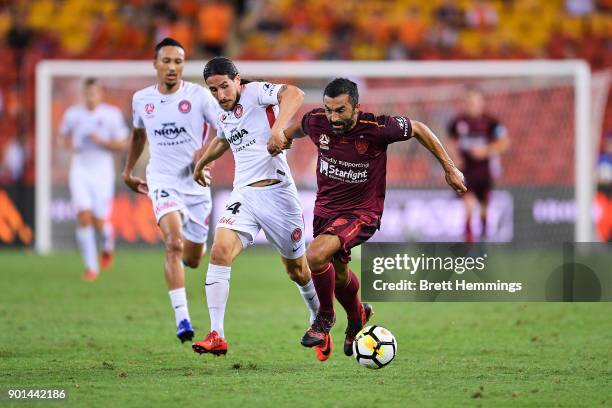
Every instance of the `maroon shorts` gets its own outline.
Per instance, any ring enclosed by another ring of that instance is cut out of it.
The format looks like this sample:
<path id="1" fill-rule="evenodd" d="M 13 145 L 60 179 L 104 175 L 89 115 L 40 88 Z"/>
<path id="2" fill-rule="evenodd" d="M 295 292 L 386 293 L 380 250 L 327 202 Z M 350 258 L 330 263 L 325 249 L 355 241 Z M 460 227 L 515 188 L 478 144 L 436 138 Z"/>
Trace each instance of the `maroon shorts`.
<path id="1" fill-rule="evenodd" d="M 480 202 L 487 203 L 489 198 L 490 193 L 493 187 L 493 182 L 491 178 L 488 173 L 483 174 L 476 172 L 466 172 L 464 173 L 467 190 L 475 195 Z"/>
<path id="2" fill-rule="evenodd" d="M 380 226 L 380 219 L 369 215 L 352 213 L 345 213 L 347 214 L 338 215 L 334 217 L 324 218 L 314 215 L 313 226 L 313 233 L 314 237 L 324 234 L 335 235 L 340 239 L 341 244 L 341 248 L 334 256 L 335 259 L 346 264 L 351 260 L 350 253 L 351 248 L 361 244 L 371 238 Z"/>

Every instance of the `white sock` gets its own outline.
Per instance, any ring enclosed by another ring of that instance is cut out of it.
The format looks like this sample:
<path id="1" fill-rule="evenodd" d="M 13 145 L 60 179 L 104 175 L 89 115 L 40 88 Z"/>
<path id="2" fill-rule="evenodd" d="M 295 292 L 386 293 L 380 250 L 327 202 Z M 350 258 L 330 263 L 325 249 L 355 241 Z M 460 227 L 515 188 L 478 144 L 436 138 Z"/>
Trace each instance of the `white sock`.
<path id="1" fill-rule="evenodd" d="M 224 338 L 224 315 L 229 292 L 229 283 L 231 271 L 231 267 L 209 264 L 206 276 L 205 287 L 207 302 L 211 324 L 211 331 L 216 330 L 220 337 Z"/>
<path id="2" fill-rule="evenodd" d="M 109 222 L 105 222 L 102 229 L 103 250 L 106 252 L 113 252 L 115 247 L 114 230 L 113 225 Z"/>
<path id="3" fill-rule="evenodd" d="M 176 325 L 178 325 L 181 321 L 185 319 L 190 320 L 188 309 L 186 296 L 186 292 L 185 288 L 177 288 L 179 289 L 170 290 L 169 294 L 171 301 L 171 303 L 175 313 Z"/>
<path id="4" fill-rule="evenodd" d="M 77 227 L 76 232 L 76 236 L 79 248 L 86 268 L 96 273 L 99 271 L 95 235 L 95 231 L 93 226 L 88 226 L 86 227 Z"/>
<path id="5" fill-rule="evenodd" d="M 296 284 L 305 303 L 310 313 L 310 323 L 313 323 L 319 308 L 319 301 L 312 278 L 310 281 L 303 286 L 300 286 L 297 282 Z"/>

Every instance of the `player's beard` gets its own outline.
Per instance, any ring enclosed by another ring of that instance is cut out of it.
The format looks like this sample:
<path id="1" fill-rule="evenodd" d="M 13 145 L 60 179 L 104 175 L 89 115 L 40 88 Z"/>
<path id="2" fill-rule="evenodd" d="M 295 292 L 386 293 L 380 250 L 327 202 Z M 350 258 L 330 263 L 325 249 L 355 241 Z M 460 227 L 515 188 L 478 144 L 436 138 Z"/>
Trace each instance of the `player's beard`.
<path id="1" fill-rule="evenodd" d="M 240 94 L 239 91 L 236 95 L 235 99 L 230 107 L 225 107 L 219 103 L 222 109 L 223 109 L 228 112 L 229 112 L 233 111 L 236 106 L 239 102 L 240 98 Z"/>
<path id="2" fill-rule="evenodd" d="M 352 118 L 340 121 L 331 122 L 331 126 L 333 134 L 340 135 L 346 133 L 353 127 L 354 121 Z M 342 125 L 342 127 L 338 128 L 334 127 L 334 125 Z"/>

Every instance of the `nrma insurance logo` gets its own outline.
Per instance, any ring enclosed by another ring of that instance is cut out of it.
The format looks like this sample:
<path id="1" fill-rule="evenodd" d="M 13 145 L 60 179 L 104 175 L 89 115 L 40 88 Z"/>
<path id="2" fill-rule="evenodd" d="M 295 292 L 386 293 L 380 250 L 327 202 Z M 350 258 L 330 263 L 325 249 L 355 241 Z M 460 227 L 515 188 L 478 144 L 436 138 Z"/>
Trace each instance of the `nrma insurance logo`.
<path id="1" fill-rule="evenodd" d="M 156 129 L 154 132 L 155 136 L 162 136 L 168 139 L 173 140 L 183 133 L 187 133 L 185 127 L 177 127 L 175 122 L 171 122 L 167 123 L 163 123 L 161 129 Z"/>
<path id="2" fill-rule="evenodd" d="M 329 178 L 349 183 L 359 183 L 366 182 L 368 178 L 368 173 L 367 169 L 360 169 L 356 170 L 352 169 L 344 169 L 335 164 L 322 158 L 321 157 L 319 167 L 319 172 L 320 174 Z"/>
<path id="3" fill-rule="evenodd" d="M 239 145 L 241 144 L 244 137 L 245 136 L 249 133 L 246 129 L 241 129 L 239 130 L 235 128 L 231 130 L 230 135 L 227 139 L 227 141 L 233 145 Z"/>

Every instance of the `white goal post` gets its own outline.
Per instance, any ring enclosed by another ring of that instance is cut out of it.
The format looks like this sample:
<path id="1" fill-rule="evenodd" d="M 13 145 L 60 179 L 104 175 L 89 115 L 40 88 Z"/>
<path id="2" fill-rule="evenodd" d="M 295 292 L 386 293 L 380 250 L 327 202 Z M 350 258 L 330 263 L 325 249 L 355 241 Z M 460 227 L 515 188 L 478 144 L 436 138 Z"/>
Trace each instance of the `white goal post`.
<path id="1" fill-rule="evenodd" d="M 582 60 L 488 61 L 430 61 L 424 62 L 372 61 L 368 62 L 346 61 L 279 62 L 273 61 L 244 62 L 235 61 L 244 76 L 257 77 L 332 78 L 339 76 L 359 77 L 450 78 L 475 78 L 536 77 L 540 76 L 569 78 L 573 81 L 574 93 L 575 179 L 576 220 L 574 238 L 576 242 L 588 242 L 594 240 L 592 209 L 594 191 L 593 172 L 593 158 L 595 153 L 597 137 L 591 134 L 591 73 L 588 64 Z M 150 76 L 153 80 L 155 72 L 150 61 L 92 61 L 48 60 L 38 63 L 36 70 L 36 184 L 35 221 L 35 246 L 38 253 L 45 254 L 51 250 L 51 220 L 49 215 L 51 202 L 51 155 L 53 130 L 51 108 L 53 78 L 90 76 L 101 77 L 137 77 Z M 190 61 L 185 64 L 184 75 L 188 77 L 200 77 L 203 67 L 201 62 Z"/>

